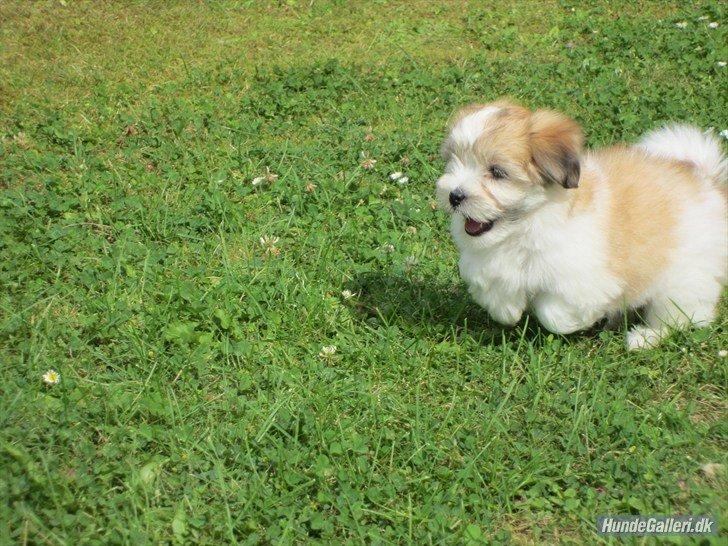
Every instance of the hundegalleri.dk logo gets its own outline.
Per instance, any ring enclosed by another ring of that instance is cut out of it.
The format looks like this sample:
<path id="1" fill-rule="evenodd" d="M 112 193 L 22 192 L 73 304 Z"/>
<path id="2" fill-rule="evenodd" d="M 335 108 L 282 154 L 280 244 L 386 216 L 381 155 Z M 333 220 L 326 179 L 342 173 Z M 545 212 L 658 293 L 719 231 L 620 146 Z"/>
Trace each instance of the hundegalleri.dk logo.
<path id="1" fill-rule="evenodd" d="M 597 533 L 601 535 L 701 535 L 717 534 L 715 517 L 709 516 L 598 516 L 597 521 Z"/>

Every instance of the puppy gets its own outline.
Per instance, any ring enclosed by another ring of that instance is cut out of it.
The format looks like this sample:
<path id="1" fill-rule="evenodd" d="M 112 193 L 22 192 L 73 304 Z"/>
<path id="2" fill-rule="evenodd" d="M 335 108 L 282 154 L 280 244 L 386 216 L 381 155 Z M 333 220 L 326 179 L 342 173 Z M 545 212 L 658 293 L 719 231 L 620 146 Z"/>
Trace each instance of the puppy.
<path id="1" fill-rule="evenodd" d="M 603 318 L 615 320 L 626 309 L 643 309 L 646 324 L 634 327 L 626 336 L 629 349 L 655 346 L 670 328 L 710 323 L 728 274 L 728 197 L 726 183 L 728 163 L 716 138 L 688 125 L 672 125 L 648 134 L 636 145 L 584 151 L 581 128 L 570 118 L 550 110 L 531 111 L 505 99 L 490 104 L 466 106 L 455 115 L 441 150 L 448 166 L 437 184 L 438 201 L 452 215 L 452 234 L 460 253 L 459 270 L 473 298 L 498 322 L 512 326 L 529 308 L 549 331 L 565 334 L 588 328 Z"/>

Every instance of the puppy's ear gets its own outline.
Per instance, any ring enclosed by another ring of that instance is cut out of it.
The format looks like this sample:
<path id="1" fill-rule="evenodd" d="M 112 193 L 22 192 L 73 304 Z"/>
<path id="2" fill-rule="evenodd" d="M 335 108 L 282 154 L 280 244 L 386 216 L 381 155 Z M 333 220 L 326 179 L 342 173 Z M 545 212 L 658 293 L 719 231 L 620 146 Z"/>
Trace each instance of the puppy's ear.
<path id="1" fill-rule="evenodd" d="M 546 110 L 537 110 L 531 115 L 529 139 L 531 150 L 532 160 L 539 174 L 545 181 L 558 183 L 565 188 L 577 188 L 580 175 L 580 165 L 579 156 L 582 148 L 583 136 L 579 125 L 569 118 L 557 112 Z"/>

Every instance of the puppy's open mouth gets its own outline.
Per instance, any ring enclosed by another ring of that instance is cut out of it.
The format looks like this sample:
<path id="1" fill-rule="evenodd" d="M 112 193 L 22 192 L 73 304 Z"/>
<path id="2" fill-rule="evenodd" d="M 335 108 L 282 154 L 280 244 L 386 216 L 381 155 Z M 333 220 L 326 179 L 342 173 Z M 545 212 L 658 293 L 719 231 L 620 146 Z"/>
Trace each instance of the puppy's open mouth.
<path id="1" fill-rule="evenodd" d="M 464 228 L 467 234 L 471 236 L 478 236 L 490 230 L 493 226 L 495 220 L 490 220 L 485 222 L 481 222 L 470 218 L 465 218 L 465 224 Z"/>

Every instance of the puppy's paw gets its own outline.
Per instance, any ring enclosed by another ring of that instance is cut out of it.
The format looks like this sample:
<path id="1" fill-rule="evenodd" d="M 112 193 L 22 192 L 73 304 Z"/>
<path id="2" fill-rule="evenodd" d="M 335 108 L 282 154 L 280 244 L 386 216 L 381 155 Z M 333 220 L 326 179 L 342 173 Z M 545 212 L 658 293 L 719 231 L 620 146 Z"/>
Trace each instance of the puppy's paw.
<path id="1" fill-rule="evenodd" d="M 534 310 L 537 317 L 542 325 L 551 332 L 558 334 L 565 335 L 588 328 L 597 320 L 598 316 L 597 310 L 585 309 L 575 306 L 567 302 L 557 295 L 549 294 L 542 294 L 534 301 Z"/>
<path id="2" fill-rule="evenodd" d="M 520 321 L 524 308 L 514 305 L 505 304 L 498 307 L 490 306 L 488 308 L 488 312 L 495 321 L 503 325 L 512 326 Z"/>
<path id="3" fill-rule="evenodd" d="M 493 289 L 487 290 L 471 285 L 470 290 L 471 295 L 476 302 L 487 310 L 490 316 L 497 322 L 507 326 L 511 326 L 518 323 L 526 307 L 526 299 L 524 293 L 512 293 L 505 291 L 500 291 Z"/>
<path id="4" fill-rule="evenodd" d="M 657 346 L 662 336 L 660 331 L 646 326 L 636 326 L 627 333 L 626 340 L 626 345 L 629 350 L 638 350 L 652 348 Z"/>

